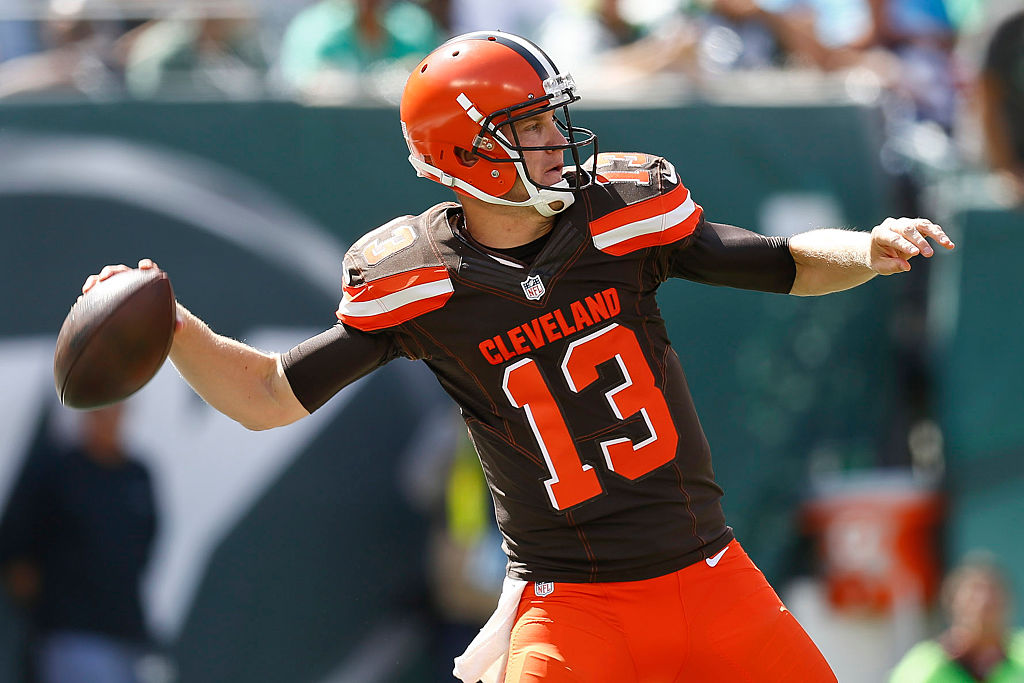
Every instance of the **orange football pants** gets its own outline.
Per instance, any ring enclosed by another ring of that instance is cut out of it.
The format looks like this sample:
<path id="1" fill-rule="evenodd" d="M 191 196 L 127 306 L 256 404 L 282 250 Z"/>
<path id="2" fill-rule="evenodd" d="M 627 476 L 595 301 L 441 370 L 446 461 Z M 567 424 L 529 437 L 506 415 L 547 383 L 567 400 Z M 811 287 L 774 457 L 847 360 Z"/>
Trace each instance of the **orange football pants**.
<path id="1" fill-rule="evenodd" d="M 528 584 L 524 591 L 511 637 L 505 683 L 710 683 L 719 681 L 731 683 L 836 683 L 836 677 L 811 639 L 788 611 L 760 571 L 734 539 L 712 567 L 704 560 L 662 577 L 633 582 Z"/>

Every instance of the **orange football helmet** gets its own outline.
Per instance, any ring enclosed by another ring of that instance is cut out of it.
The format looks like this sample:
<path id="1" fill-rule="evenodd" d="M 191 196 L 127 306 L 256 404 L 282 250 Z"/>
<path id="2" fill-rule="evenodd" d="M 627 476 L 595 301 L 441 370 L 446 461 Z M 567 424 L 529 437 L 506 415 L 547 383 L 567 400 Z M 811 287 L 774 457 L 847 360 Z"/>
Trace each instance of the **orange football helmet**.
<path id="1" fill-rule="evenodd" d="M 532 206 L 548 217 L 568 207 L 574 200 L 574 193 L 594 183 L 594 168 L 583 170 L 582 158 L 597 156 L 597 138 L 592 131 L 572 126 L 568 105 L 579 100 L 571 74 L 561 74 L 541 48 L 524 38 L 499 31 L 481 31 L 456 36 L 432 52 L 413 70 L 404 89 L 400 110 L 403 132 L 410 151 L 409 160 L 420 176 L 435 180 L 457 191 L 497 205 Z M 523 158 L 523 151 L 554 149 L 569 151 L 574 165 L 557 185 L 542 185 L 531 179 Z M 512 123 L 552 110 L 566 140 L 560 145 L 523 147 Z M 530 197 L 525 201 L 511 201 L 502 197 L 511 190 L 517 177 L 522 179 Z M 470 151 L 479 158 L 469 166 L 459 156 L 459 150 Z M 592 147 L 590 155 L 581 154 L 581 148 Z M 550 207 L 554 202 L 562 203 L 558 210 Z"/>

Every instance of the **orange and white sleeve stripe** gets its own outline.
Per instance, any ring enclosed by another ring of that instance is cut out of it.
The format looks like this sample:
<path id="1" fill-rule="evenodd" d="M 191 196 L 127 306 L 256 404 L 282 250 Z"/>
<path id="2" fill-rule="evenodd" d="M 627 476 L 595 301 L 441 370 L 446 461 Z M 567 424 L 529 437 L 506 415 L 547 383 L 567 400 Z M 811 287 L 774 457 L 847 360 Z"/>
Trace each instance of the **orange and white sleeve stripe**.
<path id="1" fill-rule="evenodd" d="M 598 249 L 613 255 L 623 255 L 640 249 L 668 244 L 684 238 L 694 231 L 702 216 L 702 208 L 694 202 L 688 190 L 683 185 L 678 185 L 668 192 L 620 209 L 592 221 L 590 226 L 593 242 Z"/>
<path id="2" fill-rule="evenodd" d="M 358 286 L 345 286 L 343 298 L 336 313 L 337 318 L 348 325 L 364 331 L 372 331 L 399 325 L 425 313 L 441 308 L 451 296 L 454 290 L 447 269 L 442 265 L 420 268 L 370 281 Z"/>

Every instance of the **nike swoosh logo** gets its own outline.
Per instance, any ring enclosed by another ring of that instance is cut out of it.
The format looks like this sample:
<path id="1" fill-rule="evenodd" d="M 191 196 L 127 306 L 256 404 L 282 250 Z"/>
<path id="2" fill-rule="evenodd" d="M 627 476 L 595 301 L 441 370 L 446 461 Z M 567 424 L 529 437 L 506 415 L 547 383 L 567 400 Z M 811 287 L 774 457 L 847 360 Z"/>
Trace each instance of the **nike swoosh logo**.
<path id="1" fill-rule="evenodd" d="M 728 549 L 728 545 L 727 547 L 723 549 L 714 556 L 710 558 L 706 558 L 705 561 L 709 567 L 715 567 L 719 562 Z"/>

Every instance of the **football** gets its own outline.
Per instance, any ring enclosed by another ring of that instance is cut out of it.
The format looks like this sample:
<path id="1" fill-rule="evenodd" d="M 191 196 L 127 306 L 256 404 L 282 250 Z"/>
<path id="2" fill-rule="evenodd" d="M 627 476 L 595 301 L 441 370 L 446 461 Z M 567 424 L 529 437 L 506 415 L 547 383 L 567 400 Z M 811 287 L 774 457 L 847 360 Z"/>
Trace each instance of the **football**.
<path id="1" fill-rule="evenodd" d="M 96 408 L 123 400 L 144 386 L 157 372 L 169 353 L 175 329 L 176 303 L 170 281 L 165 272 L 155 269 L 134 269 L 116 274 L 96 284 L 72 306 L 59 332 L 54 357 L 54 377 L 58 396 L 65 406 L 80 409 Z"/>

